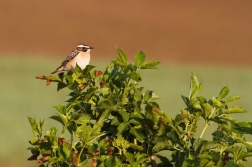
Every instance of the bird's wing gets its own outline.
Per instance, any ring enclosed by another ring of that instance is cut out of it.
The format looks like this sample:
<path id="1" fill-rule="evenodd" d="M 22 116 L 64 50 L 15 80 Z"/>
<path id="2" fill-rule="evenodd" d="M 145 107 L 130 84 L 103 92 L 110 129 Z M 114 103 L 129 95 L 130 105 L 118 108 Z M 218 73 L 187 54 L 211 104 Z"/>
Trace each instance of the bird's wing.
<path id="1" fill-rule="evenodd" d="M 62 63 L 61 66 L 64 66 L 73 59 L 79 54 L 79 51 L 77 50 L 73 50 Z"/>

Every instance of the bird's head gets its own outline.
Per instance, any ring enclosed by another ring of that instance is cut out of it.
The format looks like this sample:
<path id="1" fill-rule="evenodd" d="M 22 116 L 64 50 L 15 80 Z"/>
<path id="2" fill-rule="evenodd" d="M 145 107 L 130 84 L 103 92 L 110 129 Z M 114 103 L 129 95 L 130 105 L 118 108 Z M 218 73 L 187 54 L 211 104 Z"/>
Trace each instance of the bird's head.
<path id="1" fill-rule="evenodd" d="M 90 52 L 91 49 L 93 49 L 93 47 L 86 45 L 88 44 L 81 43 L 83 44 L 78 44 L 76 48 L 78 51 L 89 52 Z"/>

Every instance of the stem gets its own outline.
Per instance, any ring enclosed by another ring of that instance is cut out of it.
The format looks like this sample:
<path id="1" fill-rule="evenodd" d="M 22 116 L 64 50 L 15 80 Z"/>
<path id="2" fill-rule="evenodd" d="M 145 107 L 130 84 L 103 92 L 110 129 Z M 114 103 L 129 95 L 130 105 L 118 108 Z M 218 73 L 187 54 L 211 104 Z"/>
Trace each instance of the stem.
<path id="1" fill-rule="evenodd" d="M 178 136 L 180 136 L 180 132 L 173 126 L 171 126 L 173 130 L 177 133 Z"/>
<path id="2" fill-rule="evenodd" d="M 150 157 L 152 164 L 153 167 L 157 167 L 157 166 L 154 155 L 153 155 Z"/>
<path id="3" fill-rule="evenodd" d="M 212 116 L 213 114 L 216 110 L 216 108 L 213 108 L 210 114 L 208 119 L 205 121 L 205 125 L 203 129 L 199 138 L 202 138 L 205 132 L 205 131 L 211 122 L 209 120 Z"/>
<path id="4" fill-rule="evenodd" d="M 80 158 L 83 151 L 85 147 L 85 146 L 84 144 L 78 156 L 78 162 L 77 160 L 78 164 L 80 162 Z"/>
<path id="5" fill-rule="evenodd" d="M 71 138 L 70 142 L 72 142 L 70 144 L 72 149 L 73 139 L 73 131 L 71 134 Z"/>
<path id="6" fill-rule="evenodd" d="M 199 138 L 202 138 L 204 133 L 208 126 L 208 120 L 207 122 L 206 120 L 205 125 L 203 129 Z"/>
<path id="7" fill-rule="evenodd" d="M 66 128 L 66 126 L 64 126 L 61 133 L 61 138 L 63 138 Z"/>

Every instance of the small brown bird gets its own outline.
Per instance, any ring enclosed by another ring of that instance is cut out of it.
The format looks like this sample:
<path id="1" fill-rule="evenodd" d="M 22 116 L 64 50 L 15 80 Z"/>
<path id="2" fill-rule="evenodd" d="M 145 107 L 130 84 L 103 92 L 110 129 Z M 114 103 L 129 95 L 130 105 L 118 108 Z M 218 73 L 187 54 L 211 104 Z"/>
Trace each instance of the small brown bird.
<path id="1" fill-rule="evenodd" d="M 90 60 L 90 52 L 93 47 L 91 47 L 83 43 L 77 45 L 76 49 L 75 49 L 71 52 L 57 69 L 50 74 L 53 74 L 57 72 L 64 71 L 73 71 L 77 63 L 81 69 L 83 69 L 89 64 Z"/>

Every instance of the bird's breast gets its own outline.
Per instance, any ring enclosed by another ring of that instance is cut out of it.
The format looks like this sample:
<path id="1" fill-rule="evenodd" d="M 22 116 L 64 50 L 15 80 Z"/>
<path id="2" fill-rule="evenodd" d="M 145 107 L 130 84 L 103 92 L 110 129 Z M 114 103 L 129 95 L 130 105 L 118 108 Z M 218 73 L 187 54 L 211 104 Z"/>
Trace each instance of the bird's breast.
<path id="1" fill-rule="evenodd" d="M 90 61 L 90 54 L 82 54 L 82 53 L 78 55 L 74 58 L 72 64 L 73 62 L 73 68 L 75 68 L 76 64 L 77 63 L 80 68 L 83 69 L 87 66 L 85 65 L 88 65 Z"/>

